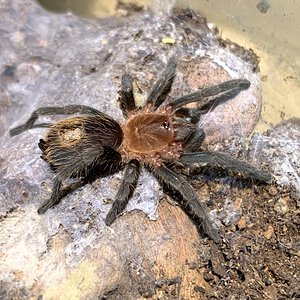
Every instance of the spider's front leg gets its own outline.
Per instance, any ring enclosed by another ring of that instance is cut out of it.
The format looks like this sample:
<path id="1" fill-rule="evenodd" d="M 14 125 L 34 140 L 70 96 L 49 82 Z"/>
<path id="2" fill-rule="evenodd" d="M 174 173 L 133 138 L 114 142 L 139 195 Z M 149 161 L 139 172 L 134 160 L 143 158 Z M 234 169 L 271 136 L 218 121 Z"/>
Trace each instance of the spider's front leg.
<path id="1" fill-rule="evenodd" d="M 174 138 L 175 143 L 176 142 L 181 142 L 183 148 L 185 152 L 195 152 L 200 150 L 205 137 L 205 133 L 204 132 L 201 128 L 197 128 L 197 124 L 186 123 L 184 119 L 178 119 L 183 121 L 181 122 L 177 120 L 177 122 L 182 126 L 179 126 L 176 130 Z"/>
<path id="2" fill-rule="evenodd" d="M 173 55 L 169 60 L 167 64 L 166 68 L 162 74 L 161 73 L 160 77 L 155 83 L 149 93 L 147 99 L 147 104 L 150 104 L 154 106 L 152 107 L 158 108 L 165 100 L 167 96 L 171 89 L 174 78 L 175 78 L 177 62 L 175 57 Z"/>
<path id="3" fill-rule="evenodd" d="M 125 118 L 127 118 L 129 113 L 137 109 L 135 102 L 133 90 L 133 86 L 132 79 L 131 75 L 128 73 L 126 73 L 122 75 L 121 89 L 119 92 L 120 98 L 119 96 L 120 107 L 122 111 Z"/>
<path id="4" fill-rule="evenodd" d="M 220 84 L 201 89 L 200 90 L 180 97 L 173 100 L 169 105 L 175 110 L 187 104 L 194 102 L 198 102 L 198 109 L 217 103 L 223 102 L 235 97 L 243 90 L 249 89 L 250 83 L 249 81 L 245 79 L 236 79 L 234 80 L 230 80 Z"/>
<path id="5" fill-rule="evenodd" d="M 214 152 L 202 151 L 203 152 L 191 153 L 183 153 L 180 157 L 178 161 L 187 167 L 192 165 L 201 167 L 207 165 L 211 167 L 218 167 L 229 170 L 236 174 L 239 174 L 245 177 L 257 180 L 263 182 L 267 182 L 271 180 L 272 176 L 267 172 L 262 171 L 248 163 L 232 158 L 222 153 L 218 152 Z"/>
<path id="6" fill-rule="evenodd" d="M 118 215 L 122 213 L 126 206 L 136 187 L 138 180 L 140 172 L 140 165 L 137 160 L 133 159 L 126 165 L 124 174 L 121 185 L 118 191 L 115 199 L 113 203 L 112 207 L 108 213 L 105 220 L 106 225 L 110 226 L 114 222 Z"/>
<path id="7" fill-rule="evenodd" d="M 45 123 L 39 124 L 34 124 L 38 118 L 39 116 L 60 115 L 70 115 L 78 113 L 81 114 L 102 114 L 102 113 L 95 109 L 87 106 L 79 105 L 66 105 L 68 106 L 60 107 L 43 107 L 36 110 L 32 113 L 31 117 L 27 120 L 25 124 L 20 125 L 10 130 L 10 135 L 13 136 L 17 135 L 29 129 L 40 127 L 49 127 L 50 124 Z"/>
<path id="8" fill-rule="evenodd" d="M 195 124 L 199 122 L 200 118 L 203 113 L 204 112 L 199 109 L 183 107 L 178 109 L 175 112 L 175 116 L 181 118 L 189 119 L 190 121 L 190 123 Z"/>
<path id="9" fill-rule="evenodd" d="M 170 187 L 177 192 L 182 196 L 184 202 L 179 204 L 182 204 L 186 208 L 187 208 L 192 215 L 200 220 L 202 227 L 204 231 L 211 239 L 217 243 L 221 242 L 219 234 L 217 230 L 213 225 L 211 220 L 207 212 L 207 208 L 205 204 L 200 202 L 196 192 L 192 186 L 187 182 L 183 176 L 171 170 L 164 165 L 162 165 L 158 168 L 149 168 L 154 175 L 161 181 L 165 184 Z"/>
<path id="10" fill-rule="evenodd" d="M 187 152 L 194 152 L 199 151 L 204 140 L 205 136 L 205 134 L 203 130 L 201 129 L 197 129 L 192 132 L 191 133 L 188 138 L 183 144 L 184 151 Z"/>

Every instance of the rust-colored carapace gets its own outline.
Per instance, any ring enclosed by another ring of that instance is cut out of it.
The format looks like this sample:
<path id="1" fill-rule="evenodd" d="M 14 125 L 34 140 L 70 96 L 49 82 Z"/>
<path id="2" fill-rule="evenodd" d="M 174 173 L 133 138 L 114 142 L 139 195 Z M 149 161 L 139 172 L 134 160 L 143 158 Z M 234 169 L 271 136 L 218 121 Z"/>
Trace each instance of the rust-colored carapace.
<path id="1" fill-rule="evenodd" d="M 150 153 L 156 151 L 160 151 L 171 143 L 174 135 L 174 132 L 170 117 L 162 114 L 156 113 L 148 113 L 146 114 L 140 114 L 136 115 L 131 118 L 125 123 L 124 130 L 125 136 L 124 143 L 129 151 L 141 153 Z"/>
<path id="2" fill-rule="evenodd" d="M 122 148 L 121 152 L 125 160 L 136 158 L 143 159 L 153 165 L 159 165 L 161 161 L 161 158 L 170 159 L 178 156 L 181 148 L 181 142 L 174 142 L 175 132 L 175 128 L 171 110 L 167 109 L 164 109 L 160 111 L 151 111 L 151 107 L 147 107 L 146 109 L 139 111 L 132 112 L 127 120 L 122 127 L 124 136 L 123 139 Z"/>

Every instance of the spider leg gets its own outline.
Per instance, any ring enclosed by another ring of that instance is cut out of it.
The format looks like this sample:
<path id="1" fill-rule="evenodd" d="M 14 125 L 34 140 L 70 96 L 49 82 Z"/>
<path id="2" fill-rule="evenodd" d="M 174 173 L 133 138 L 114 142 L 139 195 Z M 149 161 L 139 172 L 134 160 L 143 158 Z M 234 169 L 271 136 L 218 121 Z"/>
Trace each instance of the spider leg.
<path id="1" fill-rule="evenodd" d="M 173 109 L 177 109 L 187 104 L 194 102 L 198 102 L 201 106 L 197 109 L 200 109 L 205 106 L 209 105 L 217 100 L 218 102 L 225 101 L 232 98 L 236 96 L 240 91 L 248 89 L 250 85 L 250 81 L 243 79 L 237 79 L 235 80 L 230 80 L 220 84 L 202 89 L 198 91 L 185 95 L 175 99 L 169 104 Z"/>
<path id="2" fill-rule="evenodd" d="M 120 98 L 119 96 L 120 106 L 124 116 L 127 118 L 129 112 L 135 110 L 136 106 L 133 91 L 132 78 L 130 74 L 126 73 L 122 75 L 122 80 L 121 89 L 119 92 Z"/>
<path id="3" fill-rule="evenodd" d="M 96 145 L 91 145 L 79 151 L 79 149 L 72 150 L 61 149 L 63 150 L 56 149 L 52 156 L 46 158 L 42 156 L 42 158 L 48 162 L 55 174 L 53 190 L 50 198 L 43 203 L 38 210 L 38 214 L 43 214 L 50 208 L 60 202 L 61 199 L 74 190 L 88 183 L 92 182 L 96 179 L 112 173 L 119 169 L 121 164 L 121 157 L 119 153 L 113 149 L 106 146 L 100 147 Z M 82 179 L 78 182 L 73 183 L 66 187 L 62 188 L 62 182 L 69 178 L 77 178 Z M 39 145 L 43 152 L 47 149 L 45 141 L 41 140 Z"/>
<path id="4" fill-rule="evenodd" d="M 181 118 L 189 118 L 191 123 L 194 124 L 198 123 L 203 112 L 201 110 L 192 108 L 183 107 L 178 109 L 177 109 L 175 113 L 175 116 Z"/>
<path id="5" fill-rule="evenodd" d="M 54 115 L 69 115 L 78 113 L 81 114 L 102 114 L 102 113 L 95 109 L 87 106 L 79 105 L 66 105 L 68 106 L 60 107 L 43 107 L 36 110 L 35 110 L 25 124 L 21 125 L 18 126 L 10 130 L 10 135 L 13 136 L 17 135 L 29 129 L 39 127 L 47 127 L 42 125 L 46 123 L 38 124 L 34 124 L 36 120 L 37 120 L 39 116 Z"/>
<path id="6" fill-rule="evenodd" d="M 53 124 L 51 123 L 41 123 L 37 124 L 35 124 L 30 128 L 48 128 Z"/>
<path id="7" fill-rule="evenodd" d="M 173 55 L 169 60 L 167 64 L 166 68 L 154 85 L 150 91 L 147 98 L 147 104 L 151 104 L 156 108 L 160 106 L 165 100 L 167 96 L 171 89 L 173 81 L 175 77 L 176 67 L 177 64 L 176 59 Z"/>
<path id="8" fill-rule="evenodd" d="M 61 187 L 62 183 L 62 181 L 57 178 L 55 178 L 51 196 L 50 199 L 46 200 L 39 208 L 38 210 L 38 214 L 42 214 L 44 213 L 50 208 L 59 202 L 62 197 Z"/>
<path id="9" fill-rule="evenodd" d="M 187 182 L 183 176 L 179 174 L 174 172 L 168 168 L 164 165 L 162 165 L 158 168 L 152 168 L 151 171 L 161 181 L 179 193 L 183 198 L 184 203 L 182 203 L 184 207 L 189 209 L 192 215 L 196 216 L 201 222 L 202 227 L 204 231 L 211 239 L 217 243 L 220 241 L 220 237 L 218 231 L 213 227 L 212 222 L 207 212 L 207 208 L 205 204 L 200 202 L 196 192 L 192 186 Z"/>
<path id="10" fill-rule="evenodd" d="M 115 201 L 113 203 L 112 207 L 108 213 L 105 220 L 106 225 L 110 226 L 115 220 L 119 214 L 123 212 L 129 200 L 132 195 L 137 183 L 139 177 L 140 169 L 140 165 L 137 160 L 133 159 L 126 165 L 124 174 L 122 182 L 120 187 L 117 193 Z"/>
<path id="11" fill-rule="evenodd" d="M 272 177 L 269 173 L 262 171 L 251 165 L 245 162 L 235 159 L 231 158 L 224 154 L 219 152 L 210 152 L 202 151 L 204 152 L 190 153 L 183 153 L 179 159 L 179 161 L 185 165 L 196 165 L 201 166 L 208 165 L 214 167 L 219 167 L 228 169 L 233 172 L 240 174 L 247 178 L 251 178 L 259 181 L 266 182 L 271 181 Z"/>
<path id="12" fill-rule="evenodd" d="M 191 133 L 187 140 L 183 143 L 183 147 L 185 152 L 194 152 L 199 151 L 203 142 L 205 138 L 205 134 L 203 130 L 200 128 L 198 128 Z"/>
<path id="13" fill-rule="evenodd" d="M 54 185 L 50 199 L 46 200 L 39 208 L 37 212 L 39 213 L 37 214 L 44 214 L 47 210 L 60 202 L 62 198 L 63 198 L 70 193 L 75 190 L 83 186 L 88 182 L 84 181 L 75 182 L 64 188 L 61 188 L 62 183 L 63 182 L 59 180 L 55 180 Z"/>
<path id="14" fill-rule="evenodd" d="M 183 148 L 185 152 L 195 152 L 200 150 L 201 148 L 202 143 L 205 137 L 205 133 L 204 132 L 201 128 L 196 128 L 197 125 L 191 124 L 186 124 L 186 123 L 183 119 L 179 119 L 179 120 L 183 120 L 181 126 L 177 127 L 175 132 L 174 139 L 172 139 L 176 142 L 181 142 Z"/>

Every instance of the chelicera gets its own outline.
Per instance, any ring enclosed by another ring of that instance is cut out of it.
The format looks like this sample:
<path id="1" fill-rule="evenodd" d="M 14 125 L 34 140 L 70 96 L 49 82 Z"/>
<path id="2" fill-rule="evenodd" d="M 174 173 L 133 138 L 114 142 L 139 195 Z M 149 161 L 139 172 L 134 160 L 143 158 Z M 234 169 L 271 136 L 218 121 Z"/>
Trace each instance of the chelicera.
<path id="1" fill-rule="evenodd" d="M 201 150 L 201 145 L 204 138 L 204 133 L 197 124 L 201 115 L 201 109 L 217 101 L 224 101 L 234 97 L 241 91 L 247 89 L 250 85 L 250 81 L 243 79 L 230 80 L 217 85 L 205 88 L 184 96 L 165 101 L 170 91 L 176 72 L 176 58 L 170 57 L 165 69 L 148 94 L 146 103 L 144 107 L 138 108 L 135 103 L 132 76 L 128 73 L 123 74 L 119 99 L 120 106 L 126 119 L 124 123 L 120 124 L 109 116 L 93 108 L 81 105 L 69 105 L 62 107 L 43 107 L 34 111 L 26 123 L 16 127 L 10 131 L 12 137 L 29 129 L 41 127 L 48 127 L 47 134 L 38 144 L 42 152 L 42 157 L 50 166 L 54 173 L 54 184 L 51 197 L 40 206 L 37 213 L 42 214 L 57 203 L 68 193 L 102 176 L 124 169 L 123 179 L 111 208 L 106 217 L 105 221 L 107 225 L 111 225 L 124 210 L 135 189 L 139 176 L 141 167 L 146 168 L 165 186 L 174 191 L 181 197 L 180 204 L 199 220 L 205 233 L 216 242 L 220 241 L 219 231 L 214 227 L 207 211 L 206 205 L 200 201 L 196 192 L 185 176 L 179 173 L 173 166 L 188 167 L 192 165 L 218 167 L 228 169 L 233 173 L 264 182 L 269 181 L 271 177 L 269 173 L 262 171 L 247 163 L 229 157 L 219 152 L 209 152 Z M 77 115 L 52 124 L 44 123 L 34 124 L 39 116 L 52 115 Z M 193 102 L 197 102 L 199 108 L 195 109 L 184 106 Z M 76 180 L 68 185 L 64 184 L 70 177 Z"/>

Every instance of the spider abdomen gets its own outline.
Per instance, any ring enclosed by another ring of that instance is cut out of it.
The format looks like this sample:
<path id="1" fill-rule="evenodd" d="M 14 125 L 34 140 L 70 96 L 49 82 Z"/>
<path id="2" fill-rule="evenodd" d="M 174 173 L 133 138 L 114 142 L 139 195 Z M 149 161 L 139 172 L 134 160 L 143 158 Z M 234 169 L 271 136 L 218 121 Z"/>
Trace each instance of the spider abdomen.
<path id="1" fill-rule="evenodd" d="M 62 120 L 52 125 L 49 129 L 45 138 L 40 141 L 39 146 L 43 153 L 42 158 L 49 163 L 52 169 L 58 174 L 64 173 L 62 177 L 66 178 L 71 177 L 81 177 L 99 161 L 103 161 L 103 164 L 109 164 L 109 162 L 115 155 L 118 163 L 121 159 L 116 150 L 121 145 L 123 138 L 123 133 L 119 124 L 110 117 L 103 114 L 97 115 L 84 115 Z"/>
<path id="2" fill-rule="evenodd" d="M 170 117 L 164 114 L 158 113 L 141 113 L 133 116 L 125 123 L 124 128 L 124 147 L 129 151 L 137 153 L 141 153 L 145 154 L 150 153 L 157 152 L 167 147 L 172 141 L 174 136 L 174 132 L 172 123 Z"/>

